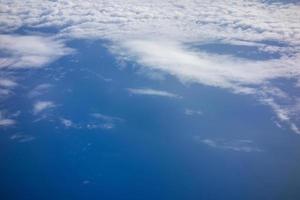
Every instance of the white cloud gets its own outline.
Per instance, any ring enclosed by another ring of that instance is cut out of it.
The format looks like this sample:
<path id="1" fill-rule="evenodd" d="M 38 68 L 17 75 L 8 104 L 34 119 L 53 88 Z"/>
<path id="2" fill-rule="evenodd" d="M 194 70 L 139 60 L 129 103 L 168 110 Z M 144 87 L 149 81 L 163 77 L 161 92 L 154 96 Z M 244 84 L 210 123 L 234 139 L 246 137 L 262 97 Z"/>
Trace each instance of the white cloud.
<path id="1" fill-rule="evenodd" d="M 75 125 L 70 119 L 62 118 L 60 120 L 63 125 L 67 128 L 74 127 Z"/>
<path id="2" fill-rule="evenodd" d="M 33 27 L 49 27 L 53 26 L 61 28 L 64 34 L 70 35 L 73 37 L 117 39 L 126 38 L 148 37 L 149 36 L 169 38 L 176 40 L 191 41 L 204 41 L 217 39 L 255 43 L 255 42 L 267 39 L 278 40 L 293 44 L 299 44 L 300 33 L 299 26 L 299 4 L 270 3 L 257 0 L 252 1 L 238 0 L 229 1 L 215 0 L 216 1 L 204 0 L 165 1 L 155 0 L 142 1 L 134 0 L 121 0 L 103 1 L 83 0 L 75 0 L 71 2 L 66 0 L 54 1 L 48 1 L 26 0 L 22 1 L 14 0 L 3 0 L 1 4 L 2 11 L 0 16 L 2 20 L 1 26 L 8 31 L 17 29 L 24 26 Z"/>
<path id="3" fill-rule="evenodd" d="M 12 89 L 16 87 L 18 84 L 14 81 L 10 79 L 6 78 L 4 78 L 0 77 L 0 98 L 9 96 L 9 95 L 13 93 Z M 1 69 L 0 71 L 1 73 Z"/>
<path id="4" fill-rule="evenodd" d="M 16 123 L 15 120 L 12 119 L 2 118 L 0 120 L 0 127 L 5 127 L 14 125 Z"/>
<path id="5" fill-rule="evenodd" d="M 182 98 L 176 94 L 165 91 L 152 89 L 150 88 L 129 88 L 127 89 L 131 94 L 140 95 L 157 96 L 173 98 Z"/>
<path id="6" fill-rule="evenodd" d="M 242 139 L 236 140 L 232 140 L 214 139 L 201 139 L 197 137 L 195 139 L 200 142 L 210 147 L 220 149 L 233 151 L 250 153 L 251 152 L 262 152 L 263 150 L 255 146 L 251 140 L 240 140 Z"/>
<path id="7" fill-rule="evenodd" d="M 16 124 L 16 121 L 14 119 L 10 119 L 14 117 L 15 116 L 8 116 L 10 117 L 5 116 L 5 115 L 1 110 L 0 112 L 0 127 L 5 127 L 12 126 Z"/>
<path id="8" fill-rule="evenodd" d="M 35 68 L 40 67 L 51 62 L 56 59 L 60 57 L 70 53 L 71 49 L 66 47 L 62 42 L 53 38 L 42 36 L 34 36 L 8 35 L 0 34 L 0 51 L 5 53 L 6 56 L 0 58 L 0 68 L 7 68 L 11 69 L 20 68 Z"/>
<path id="9" fill-rule="evenodd" d="M 300 130 L 298 126 L 297 128 L 297 125 L 293 123 L 291 123 L 290 126 L 291 130 L 298 134 L 300 134 Z"/>
<path id="10" fill-rule="evenodd" d="M 113 51 L 121 55 L 131 56 L 132 60 L 137 62 L 143 66 L 145 66 L 155 70 L 161 70 L 177 77 L 181 80 L 187 82 L 194 82 L 212 86 L 230 89 L 237 92 L 252 93 L 256 91 L 251 86 L 265 83 L 269 80 L 280 78 L 291 78 L 300 76 L 300 67 L 296 64 L 300 61 L 299 57 L 295 60 L 291 60 L 287 67 L 284 59 L 261 61 L 256 61 L 238 58 L 230 56 L 225 56 L 209 54 L 197 51 L 189 48 L 178 43 L 167 41 L 156 41 L 152 40 L 148 41 L 142 40 L 135 40 L 133 41 L 128 41 L 123 43 L 123 49 L 118 49 L 114 48 Z"/>
<path id="11" fill-rule="evenodd" d="M 299 128 L 291 118 L 293 114 L 295 111 L 296 110 L 296 115 L 300 114 L 299 113 L 297 110 L 298 108 L 294 106 L 292 106 L 292 109 L 289 107 L 284 106 L 286 107 L 281 106 L 277 103 L 275 101 L 273 98 L 261 98 L 261 102 L 271 107 L 271 108 L 277 116 L 278 119 L 282 122 L 288 125 L 292 131 L 298 134 L 300 134 L 300 130 Z M 297 116 L 296 117 L 297 119 Z"/>
<path id="12" fill-rule="evenodd" d="M 56 106 L 52 101 L 38 101 L 34 104 L 33 109 L 33 113 L 36 114 L 37 114 L 45 110 L 52 108 Z"/>
<path id="13" fill-rule="evenodd" d="M 7 88 L 11 88 L 17 86 L 17 83 L 15 81 L 5 78 L 0 78 L 0 86 Z"/>

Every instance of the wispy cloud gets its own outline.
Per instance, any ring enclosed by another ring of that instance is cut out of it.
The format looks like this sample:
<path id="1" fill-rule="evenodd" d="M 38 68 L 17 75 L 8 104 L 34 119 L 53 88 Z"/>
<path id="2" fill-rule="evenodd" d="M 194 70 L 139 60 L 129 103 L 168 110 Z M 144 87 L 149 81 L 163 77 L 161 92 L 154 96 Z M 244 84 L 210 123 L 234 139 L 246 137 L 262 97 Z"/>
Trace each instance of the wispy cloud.
<path id="1" fill-rule="evenodd" d="M 203 112 L 200 110 L 186 109 L 185 108 L 184 113 L 187 115 L 191 115 L 189 116 L 194 115 L 203 115 Z"/>
<path id="2" fill-rule="evenodd" d="M 22 134 L 15 134 L 10 137 L 11 140 L 15 140 L 20 143 L 23 143 L 30 142 L 36 139 L 34 136 Z"/>
<path id="3" fill-rule="evenodd" d="M 38 101 L 34 104 L 33 108 L 33 112 L 34 114 L 38 114 L 45 110 L 52 108 L 53 108 L 57 105 L 53 104 L 55 103 L 51 101 Z"/>
<path id="4" fill-rule="evenodd" d="M 298 134 L 300 134 L 300 130 L 298 126 L 295 124 L 291 118 L 291 116 L 295 109 L 296 110 L 298 109 L 294 107 L 296 106 L 292 106 L 292 109 L 281 106 L 277 103 L 275 101 L 273 98 L 261 98 L 260 101 L 265 104 L 271 107 L 271 108 L 276 115 L 278 119 L 282 122 L 287 124 L 292 131 Z M 277 121 L 277 126 L 279 125 L 281 126 Z M 298 113 L 295 114 L 298 115 Z"/>
<path id="5" fill-rule="evenodd" d="M 46 92 L 51 88 L 53 87 L 53 85 L 46 83 L 38 85 L 31 90 L 28 94 L 28 97 L 32 98 L 40 96 Z"/>
<path id="6" fill-rule="evenodd" d="M 224 150 L 228 150 L 233 151 L 250 153 L 251 152 L 262 152 L 263 150 L 255 145 L 252 140 L 247 140 L 243 139 L 233 140 L 215 139 L 202 139 L 198 137 L 194 138 L 199 142 L 206 145 L 210 147 Z"/>
<path id="7" fill-rule="evenodd" d="M 86 127 L 89 129 L 104 129 L 109 130 L 115 128 L 117 125 L 118 124 L 125 121 L 125 120 L 119 117 L 105 115 L 101 113 L 91 113 L 90 115 L 95 119 L 88 123 Z"/>
<path id="8" fill-rule="evenodd" d="M 140 95 L 157 96 L 173 98 L 182 98 L 179 95 L 169 92 L 161 90 L 159 90 L 148 88 L 129 88 L 127 89 L 131 94 Z"/>
<path id="9" fill-rule="evenodd" d="M 10 88 L 17 86 L 17 83 L 14 81 L 10 79 L 5 78 L 1 78 L 0 76 L 0 85 L 1 87 Z"/>
<path id="10" fill-rule="evenodd" d="M 6 97 L 13 93 L 12 89 L 13 90 L 18 84 L 15 81 L 10 78 L 4 78 L 0 76 L 0 98 L 2 97 Z"/>
<path id="11" fill-rule="evenodd" d="M 165 41 L 155 41 L 136 40 L 124 42 L 124 49 L 119 49 L 121 55 L 125 53 L 132 56 L 134 60 L 143 66 L 145 66 L 155 70 L 160 70 L 177 77 L 184 82 L 194 82 L 217 87 L 230 89 L 236 92 L 243 93 L 255 93 L 255 86 L 266 83 L 269 80 L 280 78 L 292 78 L 300 75 L 300 69 L 297 64 L 300 59 L 300 57 L 289 61 L 290 63 L 287 67 L 285 59 L 261 61 L 256 61 L 228 56 L 204 53 L 199 51 L 194 50 L 175 42 Z"/>
<path id="12" fill-rule="evenodd" d="M 120 121 L 118 122 L 124 121 L 122 118 L 118 117 L 110 116 L 99 113 L 93 113 L 89 115 L 91 115 L 91 116 L 97 119 L 101 119 L 102 120 L 111 122 L 114 121 Z"/>
<path id="13" fill-rule="evenodd" d="M 11 118 L 15 117 L 13 116 L 9 116 L 9 117 L 5 115 L 1 110 L 0 113 L 0 127 L 7 127 L 12 126 L 16 124 L 16 120 Z"/>

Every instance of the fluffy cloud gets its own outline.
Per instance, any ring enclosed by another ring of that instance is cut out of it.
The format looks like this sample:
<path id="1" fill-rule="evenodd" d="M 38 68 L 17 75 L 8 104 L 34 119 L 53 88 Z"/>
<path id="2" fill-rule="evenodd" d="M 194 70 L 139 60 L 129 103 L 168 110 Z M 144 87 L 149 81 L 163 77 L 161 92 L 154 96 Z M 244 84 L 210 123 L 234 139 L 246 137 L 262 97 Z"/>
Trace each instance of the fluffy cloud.
<path id="1" fill-rule="evenodd" d="M 97 37 L 112 39 L 146 37 L 150 36 L 170 38 L 175 40 L 194 41 L 214 40 L 219 39 L 229 41 L 245 41 L 278 40 L 299 45 L 299 4 L 292 4 L 268 3 L 257 0 L 252 1 L 242 0 L 227 1 L 217 0 L 213 1 L 209 0 L 192 0 L 168 1 L 150 0 L 146 1 L 130 0 L 97 1 L 89 0 L 83 2 L 80 0 L 75 0 L 71 2 L 66 0 L 51 1 L 23 0 L 25 1 L 9 0 L 4 0 L 1 4 L 2 9 L 1 16 L 3 30 L 12 31 L 24 26 L 31 27 L 59 27 L 64 34 L 72 35 L 74 37 L 82 37 L 86 38 Z"/>
<path id="2" fill-rule="evenodd" d="M 33 68 L 40 67 L 51 62 L 56 59 L 71 52 L 70 48 L 65 47 L 63 43 L 57 40 L 51 38 L 39 36 L 31 36 L 9 35 L 5 35 L 1 34 L 0 37 L 0 50 L 5 56 L 0 58 L 0 68 Z"/>

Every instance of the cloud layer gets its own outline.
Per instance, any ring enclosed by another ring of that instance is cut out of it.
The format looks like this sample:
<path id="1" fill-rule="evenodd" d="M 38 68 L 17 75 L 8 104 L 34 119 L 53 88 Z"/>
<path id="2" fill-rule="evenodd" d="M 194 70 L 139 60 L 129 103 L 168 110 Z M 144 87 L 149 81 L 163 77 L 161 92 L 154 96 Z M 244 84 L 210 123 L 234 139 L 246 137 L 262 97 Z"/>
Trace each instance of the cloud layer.
<path id="1" fill-rule="evenodd" d="M 145 1 L 131 0 L 95 1 L 89 0 L 83 1 L 79 0 L 69 1 L 64 0 L 48 1 L 26 0 L 22 1 L 12 0 L 5 0 L 0 3 L 2 12 L 0 14 L 1 21 L 0 28 L 0 50 L 5 53 L 0 62 L 0 68 L 13 68 L 36 67 L 42 66 L 64 55 L 68 54 L 71 50 L 64 45 L 63 40 L 79 38 L 90 39 L 104 39 L 110 41 L 110 49 L 118 58 L 136 62 L 141 66 L 151 70 L 160 71 L 174 76 L 183 82 L 197 83 L 227 89 L 235 93 L 252 94 L 274 111 L 280 121 L 287 124 L 294 132 L 299 132 L 299 112 L 294 111 L 298 104 L 299 94 L 289 93 L 272 82 L 278 80 L 288 80 L 296 82 L 292 87 L 299 87 L 300 77 L 300 12 L 300 5 L 293 3 L 273 3 L 257 0 L 235 0 L 231 1 L 191 0 L 167 1 L 151 0 Z M 236 53 L 221 55 L 217 52 L 208 52 L 195 46 L 204 44 L 222 44 L 226 47 L 234 47 L 238 51 L 244 48 L 249 48 L 258 54 L 275 55 L 263 60 L 242 58 Z M 31 35 L 23 36 L 12 34 L 21 28 L 26 29 L 53 28 L 53 37 Z M 142 92 L 146 94 L 163 94 L 155 92 Z M 9 92 L 6 88 L 3 93 Z"/>

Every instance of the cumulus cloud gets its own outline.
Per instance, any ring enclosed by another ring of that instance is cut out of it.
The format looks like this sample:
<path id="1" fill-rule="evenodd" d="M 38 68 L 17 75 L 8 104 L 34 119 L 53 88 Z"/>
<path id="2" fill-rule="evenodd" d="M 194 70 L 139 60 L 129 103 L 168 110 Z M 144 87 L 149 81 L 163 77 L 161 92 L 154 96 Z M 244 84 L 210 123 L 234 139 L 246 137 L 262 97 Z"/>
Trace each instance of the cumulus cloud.
<path id="1" fill-rule="evenodd" d="M 220 149 L 233 151 L 250 153 L 251 152 L 262 152 L 263 150 L 259 148 L 250 140 L 238 139 L 240 140 L 232 140 L 214 139 L 201 139 L 197 137 L 196 139 L 197 141 L 210 147 Z"/>
<path id="2" fill-rule="evenodd" d="M 126 89 L 132 94 L 139 95 L 158 96 L 163 97 L 176 98 L 180 98 L 180 96 L 176 94 L 161 90 L 159 90 L 148 88 L 130 88 Z"/>
<path id="3" fill-rule="evenodd" d="M 52 108 L 54 108 L 56 105 L 51 101 L 38 101 L 34 104 L 33 108 L 33 112 L 34 114 L 38 114 L 45 110 Z"/>

